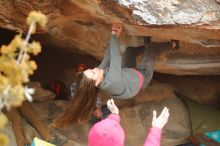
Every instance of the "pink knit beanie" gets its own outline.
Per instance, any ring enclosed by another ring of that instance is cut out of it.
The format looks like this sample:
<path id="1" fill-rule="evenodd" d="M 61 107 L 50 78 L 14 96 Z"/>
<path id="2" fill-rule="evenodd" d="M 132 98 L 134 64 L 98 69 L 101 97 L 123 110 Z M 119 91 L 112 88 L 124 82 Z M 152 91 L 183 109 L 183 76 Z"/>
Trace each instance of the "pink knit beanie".
<path id="1" fill-rule="evenodd" d="M 120 125 L 120 118 L 118 115 L 112 114 L 105 119 L 95 124 L 90 130 L 88 138 L 88 146 L 124 146 L 124 140 L 125 138 L 124 131 Z"/>

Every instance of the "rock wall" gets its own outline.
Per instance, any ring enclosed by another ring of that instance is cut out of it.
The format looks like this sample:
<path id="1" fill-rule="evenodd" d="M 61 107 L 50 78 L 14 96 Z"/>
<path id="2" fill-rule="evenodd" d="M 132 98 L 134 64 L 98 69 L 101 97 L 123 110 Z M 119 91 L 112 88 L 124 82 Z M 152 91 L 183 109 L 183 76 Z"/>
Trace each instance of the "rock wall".
<path id="1" fill-rule="evenodd" d="M 212 21 L 216 21 L 220 19 L 220 6 L 216 0 L 208 0 L 210 1 L 202 0 L 191 1 L 187 0 L 186 1 L 172 0 L 160 0 L 156 1 L 152 0 L 141 0 L 137 1 L 133 0 L 119 0 L 118 3 L 126 7 L 132 7 L 133 11 L 132 10 L 132 14 L 135 18 L 144 23 L 153 24 L 187 24 L 204 23 L 208 23 Z"/>
<path id="2" fill-rule="evenodd" d="M 79 52 L 91 55 L 100 60 L 101 60 L 108 45 L 110 34 L 111 23 L 117 22 L 123 24 L 124 30 L 120 40 L 121 48 L 121 52 L 125 51 L 126 46 L 137 46 L 143 43 L 143 36 L 150 36 L 161 39 L 163 41 L 169 41 L 172 39 L 180 40 L 181 44 L 180 53 L 185 59 L 179 57 L 175 51 L 169 52 L 166 61 L 160 59 L 155 65 L 155 70 L 159 72 L 163 72 L 171 74 L 219 74 L 219 56 L 220 36 L 219 17 L 220 9 L 219 2 L 215 0 L 205 1 L 207 0 L 185 1 L 171 0 L 161 1 L 149 1 L 141 0 L 137 1 L 129 0 L 118 0 L 120 1 L 104 0 L 76 1 L 66 0 L 31 1 L 24 0 L 17 0 L 13 1 L 4 1 L 0 2 L 0 27 L 12 30 L 18 32 L 27 32 L 27 27 L 25 18 L 31 10 L 39 10 L 46 14 L 48 18 L 48 23 L 45 29 L 37 29 L 42 42 L 54 45 L 65 50 L 72 52 Z M 174 56 L 178 58 L 177 61 L 168 56 Z M 206 60 L 200 54 L 205 52 Z M 197 47 L 191 47 L 198 43 Z M 191 58 L 192 62 L 188 62 L 189 58 Z M 194 56 L 190 57 L 193 51 Z"/>
<path id="3" fill-rule="evenodd" d="M 159 92 L 159 88 L 164 85 L 157 84 L 156 86 L 158 93 L 154 92 L 150 95 L 155 98 L 153 99 L 155 100 L 150 102 L 142 101 L 142 103 L 132 105 L 128 105 L 126 100 L 121 100 L 120 103 L 121 105 L 120 110 L 121 120 L 122 118 L 121 124 L 125 132 L 126 137 L 125 142 L 125 146 L 142 145 L 149 129 L 151 126 L 152 116 L 153 110 L 156 110 L 159 114 L 164 106 L 166 106 L 170 109 L 170 116 L 168 124 L 165 126 L 162 138 L 162 146 L 167 146 L 180 144 L 186 142 L 191 134 L 191 126 L 189 116 L 186 108 L 182 101 L 174 95 L 168 96 L 161 100 L 158 100 L 158 95 L 163 96 L 163 91 Z M 68 139 L 68 141 L 65 146 L 70 146 L 71 144 L 83 146 L 87 146 L 87 140 L 88 132 L 91 126 L 91 123 L 80 125 L 74 125 L 68 128 L 62 129 L 51 129 L 55 134 Z M 40 116 L 45 122 L 48 126 L 52 121 L 54 119 L 64 110 L 68 102 L 58 101 L 50 102 L 33 103 L 32 105 L 34 109 L 37 113 L 41 113 Z M 152 92 L 152 89 L 145 92 Z M 29 127 L 29 131 L 32 131 Z M 118 105 L 118 101 L 116 104 Z"/>

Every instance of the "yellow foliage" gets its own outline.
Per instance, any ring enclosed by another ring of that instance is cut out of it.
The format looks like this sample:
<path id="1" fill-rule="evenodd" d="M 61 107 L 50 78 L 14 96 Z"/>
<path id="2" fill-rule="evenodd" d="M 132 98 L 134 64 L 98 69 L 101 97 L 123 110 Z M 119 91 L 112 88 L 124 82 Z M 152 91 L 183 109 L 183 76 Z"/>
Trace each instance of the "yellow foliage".
<path id="1" fill-rule="evenodd" d="M 7 124 L 8 120 L 6 116 L 2 113 L 0 111 L 0 128 L 6 127 L 4 126 Z M 8 140 L 7 136 L 6 136 L 2 133 L 0 133 L 0 146 L 7 146 L 9 141 Z"/>
<path id="2" fill-rule="evenodd" d="M 4 76 L 1 74 L 0 75 L 0 93 L 1 91 L 1 85 L 4 86 L 9 84 L 9 82 L 8 78 Z"/>
<path id="3" fill-rule="evenodd" d="M 33 53 L 33 55 L 36 55 L 40 53 L 41 51 L 41 46 L 39 42 L 33 41 L 29 46 L 28 52 L 31 53 Z"/>
<path id="4" fill-rule="evenodd" d="M 2 133 L 0 133 L 0 146 L 8 146 L 9 142 L 8 137 L 6 136 Z"/>
<path id="5" fill-rule="evenodd" d="M 16 107 L 20 106 L 25 99 L 32 101 L 31 93 L 35 92 L 24 85 L 29 81 L 29 75 L 33 74 L 33 73 L 37 68 L 36 62 L 30 59 L 30 54 L 37 55 L 41 50 L 40 43 L 34 41 L 30 44 L 28 41 L 30 37 L 30 31 L 36 29 L 36 23 L 38 23 L 42 26 L 46 26 L 45 25 L 47 21 L 46 16 L 39 12 L 34 11 L 29 14 L 27 19 L 27 23 L 31 25 L 29 29 L 28 34 L 25 40 L 22 39 L 21 35 L 16 35 L 9 45 L 5 45 L 1 46 L 0 51 L 0 128 L 2 128 L 7 124 L 7 119 L 5 115 L 1 111 L 5 106 L 8 110 L 11 106 Z M 0 133 L 0 146 L 4 146 L 8 145 L 8 139 L 5 135 Z"/>
<path id="6" fill-rule="evenodd" d="M 16 107 L 20 106 L 25 99 L 24 94 L 24 87 L 21 85 L 17 85 L 13 87 L 10 92 L 13 97 L 17 96 L 16 97 L 16 100 L 12 100 L 14 99 L 8 101 L 11 106 Z"/>
<path id="7" fill-rule="evenodd" d="M 38 11 L 33 11 L 29 13 L 27 20 L 26 20 L 28 25 L 30 25 L 34 22 L 40 23 L 38 24 L 42 27 L 46 27 L 45 26 L 47 22 L 47 19 L 45 15 Z M 35 26 L 32 32 L 33 34 L 35 32 L 36 28 Z"/>
<path id="8" fill-rule="evenodd" d="M 19 35 L 16 35 L 14 39 L 11 41 L 10 45 L 14 47 L 15 48 L 16 48 L 20 47 L 23 42 L 23 38 L 22 40 L 20 33 Z"/>
<path id="9" fill-rule="evenodd" d="M 6 127 L 4 126 L 6 125 L 8 120 L 6 116 L 1 112 L 0 113 L 0 128 Z"/>
<path id="10" fill-rule="evenodd" d="M 21 33 L 20 35 L 16 35 L 9 45 L 5 45 L 1 46 L 0 51 L 0 106 L 0 112 L 3 107 L 9 108 L 12 106 L 20 106 L 25 99 L 25 93 L 28 95 L 28 92 L 24 92 L 29 89 L 23 85 L 29 81 L 29 75 L 33 74 L 34 72 L 37 68 L 35 61 L 31 60 L 30 59 L 30 54 L 36 55 L 41 51 L 41 47 L 39 42 L 34 41 L 31 43 L 28 42 L 29 37 L 25 40 L 21 37 Z M 36 27 L 36 23 L 38 23 L 42 26 L 45 26 L 47 21 L 46 16 L 40 12 L 34 11 L 29 13 L 29 15 L 27 19 L 27 23 L 31 25 L 32 27 Z M 31 36 L 29 32 L 27 36 Z M 31 30 L 30 27 L 29 30 Z"/>
<path id="11" fill-rule="evenodd" d="M 14 52 L 14 48 L 10 46 L 6 46 L 4 44 L 1 48 L 1 52 L 2 54 L 6 54 Z M 16 49 L 16 48 L 15 47 L 15 49 Z"/>
<path id="12" fill-rule="evenodd" d="M 35 61 L 30 61 L 28 62 L 30 67 L 32 70 L 36 70 L 37 68 L 37 63 L 36 65 Z"/>

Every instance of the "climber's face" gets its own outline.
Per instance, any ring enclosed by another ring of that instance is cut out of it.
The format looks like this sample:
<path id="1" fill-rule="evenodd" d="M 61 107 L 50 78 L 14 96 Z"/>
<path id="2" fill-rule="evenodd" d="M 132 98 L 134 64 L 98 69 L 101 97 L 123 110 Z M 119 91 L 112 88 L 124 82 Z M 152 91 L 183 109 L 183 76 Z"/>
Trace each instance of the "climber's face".
<path id="1" fill-rule="evenodd" d="M 88 69 L 84 71 L 84 74 L 90 79 L 94 80 L 96 82 L 96 86 L 102 81 L 104 72 L 103 69 L 95 68 L 93 69 Z"/>

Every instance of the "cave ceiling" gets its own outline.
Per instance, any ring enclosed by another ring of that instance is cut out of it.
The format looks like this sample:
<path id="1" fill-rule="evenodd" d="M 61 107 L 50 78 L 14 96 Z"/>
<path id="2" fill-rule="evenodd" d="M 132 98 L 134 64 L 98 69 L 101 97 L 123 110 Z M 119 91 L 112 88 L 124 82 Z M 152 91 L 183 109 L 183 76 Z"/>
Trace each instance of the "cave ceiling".
<path id="1" fill-rule="evenodd" d="M 220 75 L 220 0 L 214 0 L 139 0 L 11 0 L 5 1 L 0 1 L 0 27 L 18 32 L 26 33 L 27 29 L 25 18 L 31 10 L 39 10 L 48 16 L 48 23 L 45 29 L 38 28 L 37 32 L 44 42 L 59 47 L 65 51 L 78 52 L 91 55 L 100 60 L 102 59 L 109 40 L 110 34 L 111 24 L 116 22 L 123 24 L 124 29 L 120 39 L 121 49 L 122 53 L 127 46 L 137 46 L 143 43 L 143 36 L 151 36 L 155 42 L 168 41 L 173 39 L 181 41 L 179 50 L 171 50 L 163 54 L 157 59 L 154 67 L 156 72 L 181 75 Z"/>

